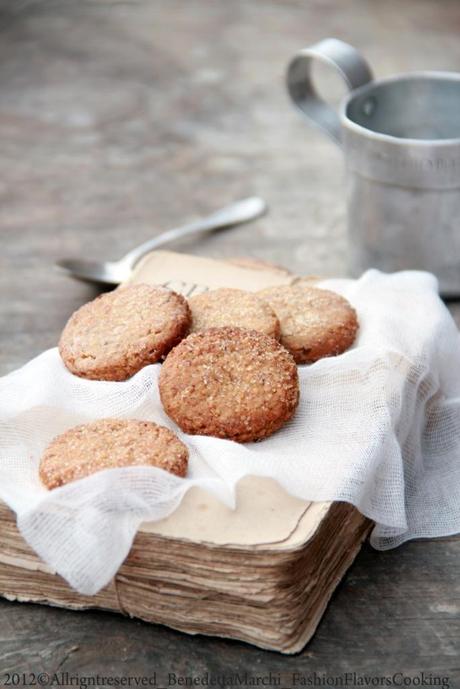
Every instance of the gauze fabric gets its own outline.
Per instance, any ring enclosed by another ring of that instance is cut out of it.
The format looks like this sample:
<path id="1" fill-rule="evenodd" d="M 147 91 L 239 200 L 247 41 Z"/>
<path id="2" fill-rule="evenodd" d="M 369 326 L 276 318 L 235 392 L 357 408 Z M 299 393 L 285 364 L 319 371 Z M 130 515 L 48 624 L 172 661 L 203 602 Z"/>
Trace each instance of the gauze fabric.
<path id="1" fill-rule="evenodd" d="M 327 280 L 320 285 L 344 295 L 357 309 L 360 325 L 359 336 L 353 348 L 338 357 L 325 358 L 312 365 L 299 367 L 301 392 L 299 407 L 292 421 L 268 439 L 245 445 L 210 437 L 184 435 L 163 412 L 158 393 L 159 364 L 146 367 L 126 382 L 103 382 L 80 379 L 66 370 L 56 348 L 45 352 L 20 369 L 0 379 L 0 498 L 16 512 L 21 535 L 47 564 L 82 594 L 95 594 L 111 580 L 126 557 L 141 521 L 158 520 L 173 512 L 190 486 L 200 486 L 233 507 L 235 484 L 245 475 L 270 476 L 291 494 L 309 501 L 348 501 L 376 523 L 370 541 L 378 549 L 392 548 L 411 538 L 451 535 L 460 531 L 460 338 L 451 315 L 438 296 L 436 278 L 425 272 L 403 272 L 390 275 L 371 270 L 357 280 Z M 38 468 L 41 454 L 53 437 L 75 425 L 104 417 L 137 418 L 154 421 L 173 429 L 191 450 L 188 476 L 184 480 L 152 467 L 134 467 L 106 470 L 49 492 L 39 483 Z"/>

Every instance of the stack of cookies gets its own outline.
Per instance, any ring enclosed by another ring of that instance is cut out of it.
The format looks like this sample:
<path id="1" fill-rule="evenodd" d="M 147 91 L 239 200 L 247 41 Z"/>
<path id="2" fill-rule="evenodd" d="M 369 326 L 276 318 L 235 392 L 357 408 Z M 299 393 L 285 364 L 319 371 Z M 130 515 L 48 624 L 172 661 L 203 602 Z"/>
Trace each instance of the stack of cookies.
<path id="1" fill-rule="evenodd" d="M 190 298 L 163 287 L 146 284 L 131 284 L 102 295 L 73 313 L 62 334 L 58 347 L 64 364 L 75 375 L 94 380 L 124 381 L 147 365 L 162 362 L 159 384 L 160 396 L 165 412 L 183 432 L 246 442 L 260 441 L 279 430 L 294 415 L 299 399 L 298 364 L 311 364 L 323 357 L 339 355 L 352 345 L 358 328 L 356 313 L 349 303 L 337 294 L 299 281 L 298 284 L 273 287 L 255 293 L 233 288 L 212 290 Z M 41 481 L 50 489 L 105 468 L 142 464 L 156 466 L 181 476 L 186 475 L 187 447 L 170 431 L 150 422 L 103 419 L 90 424 L 72 429 L 54 440 L 43 456 L 40 467 Z M 130 451 L 120 452 L 119 447 L 126 447 Z"/>

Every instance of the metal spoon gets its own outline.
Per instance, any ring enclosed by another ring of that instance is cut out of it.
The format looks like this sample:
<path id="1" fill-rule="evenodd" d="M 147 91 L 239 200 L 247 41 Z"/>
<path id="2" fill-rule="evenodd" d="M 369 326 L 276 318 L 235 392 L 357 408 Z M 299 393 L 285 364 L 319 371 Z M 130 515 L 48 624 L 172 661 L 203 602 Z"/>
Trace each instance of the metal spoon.
<path id="1" fill-rule="evenodd" d="M 128 279 L 134 267 L 143 256 L 150 251 L 169 242 L 197 233 L 221 229 L 251 221 L 262 215 L 267 209 L 266 203 L 258 197 L 250 197 L 225 207 L 207 217 L 192 223 L 165 232 L 142 244 L 129 252 L 118 261 L 101 262 L 82 259 L 62 259 L 55 264 L 68 274 L 79 279 L 94 282 L 110 284 L 118 284 Z"/>

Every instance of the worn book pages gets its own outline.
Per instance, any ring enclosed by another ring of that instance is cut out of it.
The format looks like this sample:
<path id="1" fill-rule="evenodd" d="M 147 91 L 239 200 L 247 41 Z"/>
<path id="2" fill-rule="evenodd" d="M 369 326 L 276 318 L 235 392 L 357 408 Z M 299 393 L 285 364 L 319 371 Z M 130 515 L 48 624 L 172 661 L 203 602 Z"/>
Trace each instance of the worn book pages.
<path id="1" fill-rule="evenodd" d="M 141 282 L 162 285 L 182 294 L 188 297 L 213 289 L 224 287 L 236 287 L 249 291 L 255 291 L 268 287 L 285 284 L 290 284 L 297 278 L 276 271 L 253 269 L 240 267 L 228 262 L 204 257 L 176 253 L 168 251 L 155 251 L 145 256 L 136 267 L 129 282 Z"/>
<path id="2" fill-rule="evenodd" d="M 13 513 L 0 503 L 0 594 L 11 600 L 34 602 L 75 609 L 101 608 L 169 626 L 188 633 L 226 637 L 242 640 L 264 648 L 289 653 L 298 652 L 313 634 L 335 588 L 357 553 L 372 524 L 353 507 L 344 503 L 311 503 L 300 507 L 297 516 L 291 503 L 289 514 L 291 522 L 276 534 L 277 541 L 254 544 L 232 543 L 246 517 L 257 517 L 260 524 L 281 504 L 290 504 L 289 500 L 267 505 L 268 496 L 278 494 L 278 489 L 269 485 L 271 480 L 247 477 L 237 487 L 237 507 L 234 513 L 222 515 L 218 506 L 210 506 L 212 515 L 218 515 L 221 530 L 228 529 L 229 541 L 221 544 L 207 543 L 190 538 L 200 526 L 184 529 L 184 537 L 178 536 L 181 519 L 167 525 L 168 520 L 138 532 L 130 553 L 110 585 L 92 597 L 78 595 L 64 581 L 43 564 L 24 541 L 17 530 Z M 183 504 L 182 518 L 195 518 L 202 508 L 202 497 L 190 492 Z M 168 531 L 171 527 L 175 535 L 171 536 Z"/>

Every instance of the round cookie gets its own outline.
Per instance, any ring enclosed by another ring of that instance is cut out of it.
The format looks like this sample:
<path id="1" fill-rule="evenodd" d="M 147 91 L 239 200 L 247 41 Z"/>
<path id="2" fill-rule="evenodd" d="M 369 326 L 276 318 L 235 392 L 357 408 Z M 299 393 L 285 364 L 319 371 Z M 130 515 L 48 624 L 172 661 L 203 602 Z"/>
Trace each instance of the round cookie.
<path id="1" fill-rule="evenodd" d="M 322 358 L 337 355 L 348 349 L 354 342 L 358 328 L 358 324 L 356 312 L 346 299 L 331 291 L 305 285 L 300 285 L 272 287 L 259 291 L 258 295 L 267 300 L 279 318 L 281 326 L 281 342 L 291 353 L 297 363 L 312 363 Z"/>
<path id="2" fill-rule="evenodd" d="M 189 304 L 192 316 L 191 332 L 201 332 L 213 327 L 234 326 L 254 330 L 279 339 L 280 333 L 280 325 L 278 319 L 273 310 L 267 303 L 252 293 L 238 289 L 226 288 L 221 288 L 197 295 L 189 299 Z"/>
<path id="3" fill-rule="evenodd" d="M 71 316 L 60 338 L 59 351 L 65 365 L 75 375 L 89 379 L 119 381 L 125 380 L 147 365 L 158 361 L 187 334 L 191 320 L 190 311 L 185 297 L 165 288 L 143 284 L 133 284 L 116 289 L 112 292 L 103 294 L 80 308 Z"/>
<path id="4" fill-rule="evenodd" d="M 227 262 L 237 266 L 249 269 L 275 272 L 289 276 L 293 274 L 291 271 L 283 266 L 259 258 L 242 256 L 243 257 L 233 257 L 225 259 Z"/>
<path id="5" fill-rule="evenodd" d="M 185 476 L 188 463 L 188 450 L 173 432 L 166 428 L 148 421 L 113 419 L 108 418 L 77 426 L 56 437 L 45 450 L 40 462 L 39 473 L 41 481 L 49 490 L 85 477 L 103 469 L 140 465 L 159 467 L 178 476 Z"/>
<path id="6" fill-rule="evenodd" d="M 243 442 L 255 441 L 271 435 L 293 416 L 299 397 L 299 387 L 297 367 L 290 353 L 273 338 L 258 332 L 234 327 L 223 327 L 189 335 L 168 355 L 161 369 L 159 380 L 160 397 L 166 412 L 186 434 L 207 435 Z"/>

